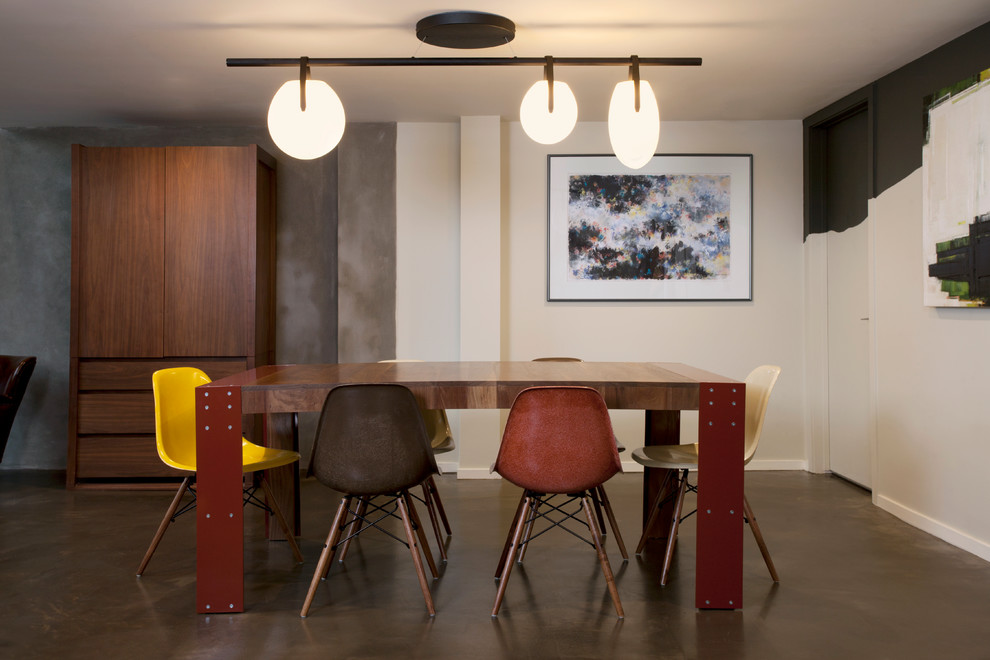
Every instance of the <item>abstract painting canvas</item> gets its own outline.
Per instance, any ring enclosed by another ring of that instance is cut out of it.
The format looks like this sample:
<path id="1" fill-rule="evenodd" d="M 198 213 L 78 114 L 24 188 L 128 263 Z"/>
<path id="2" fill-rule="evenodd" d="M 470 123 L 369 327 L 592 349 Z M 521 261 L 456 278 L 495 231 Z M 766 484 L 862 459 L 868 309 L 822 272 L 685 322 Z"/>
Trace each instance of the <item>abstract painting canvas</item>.
<path id="1" fill-rule="evenodd" d="M 990 69 L 949 87 L 926 98 L 925 133 L 922 168 L 923 186 L 923 231 L 924 305 L 939 307 L 986 307 L 990 302 Z"/>
<path id="2" fill-rule="evenodd" d="M 627 169 L 612 156 L 548 156 L 548 301 L 599 300 L 751 300 L 751 265 L 752 155 L 677 154 L 656 156 L 640 170 Z"/>

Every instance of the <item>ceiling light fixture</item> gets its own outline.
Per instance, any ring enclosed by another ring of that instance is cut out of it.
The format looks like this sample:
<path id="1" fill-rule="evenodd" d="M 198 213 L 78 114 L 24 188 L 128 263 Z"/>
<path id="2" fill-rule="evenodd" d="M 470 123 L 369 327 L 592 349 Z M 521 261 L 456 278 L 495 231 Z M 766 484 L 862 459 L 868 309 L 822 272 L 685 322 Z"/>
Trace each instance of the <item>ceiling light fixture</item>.
<path id="1" fill-rule="evenodd" d="M 520 108 L 520 119 L 523 129 L 530 138 L 541 144 L 555 144 L 567 137 L 576 125 L 578 111 L 575 97 L 567 84 L 554 79 L 552 57 L 547 55 L 544 80 L 534 83 L 523 98 Z"/>
<path id="2" fill-rule="evenodd" d="M 334 148 L 342 136 L 345 119 L 343 107 L 335 92 L 324 82 L 310 79 L 308 67 L 485 66 L 544 66 L 544 80 L 536 82 L 526 94 L 520 107 L 520 119 L 526 133 L 536 142 L 553 145 L 568 136 L 576 123 L 577 107 L 573 93 L 565 83 L 554 80 L 554 66 L 629 66 L 629 80 L 617 84 L 612 96 L 609 113 L 609 135 L 616 156 L 627 167 L 638 169 L 648 162 L 657 148 L 659 133 L 659 112 L 655 96 L 649 82 L 640 79 L 640 66 L 701 66 L 702 59 L 694 57 L 670 58 L 609 58 L 583 57 L 555 58 L 540 57 L 385 58 L 227 58 L 227 67 L 300 67 L 299 80 L 286 82 L 274 96 L 269 111 L 269 130 L 277 146 L 291 156 L 306 159 L 322 156 Z M 417 37 L 425 43 L 448 48 L 473 49 L 502 45 L 514 39 L 516 25 L 508 18 L 481 12 L 446 12 L 424 18 L 417 23 Z"/>
<path id="3" fill-rule="evenodd" d="M 611 97 L 608 118 L 608 126 L 611 145 L 618 160 L 631 169 L 640 169 L 653 157 L 658 144 L 660 128 L 658 105 L 650 83 L 640 79 L 638 57 L 632 56 L 628 80 L 617 84 Z"/>
<path id="4" fill-rule="evenodd" d="M 275 94 L 270 105 L 267 119 L 270 135 L 277 146 L 288 155 L 301 160 L 308 160 L 318 158 L 330 152 L 339 142 L 345 129 L 345 114 L 343 106 L 334 90 L 323 81 L 311 80 L 308 58 L 300 58 L 300 80 L 290 80 L 283 84 Z"/>

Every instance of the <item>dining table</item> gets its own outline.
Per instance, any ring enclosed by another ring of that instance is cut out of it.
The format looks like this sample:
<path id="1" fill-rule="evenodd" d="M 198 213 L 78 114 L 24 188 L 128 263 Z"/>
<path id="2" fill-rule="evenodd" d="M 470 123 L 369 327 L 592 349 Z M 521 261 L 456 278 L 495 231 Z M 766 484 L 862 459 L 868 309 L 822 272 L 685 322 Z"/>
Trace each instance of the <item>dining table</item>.
<path id="1" fill-rule="evenodd" d="M 329 390 L 340 385 L 362 383 L 394 383 L 409 387 L 422 407 L 430 409 L 509 409 L 520 391 L 534 386 L 587 386 L 599 391 L 610 409 L 645 410 L 644 445 L 680 443 L 680 411 L 697 411 L 699 452 L 695 590 L 695 606 L 700 609 L 740 609 L 742 605 L 743 476 L 744 460 L 745 383 L 681 363 L 654 362 L 428 361 L 412 362 L 267 365 L 196 387 L 197 452 L 196 607 L 200 614 L 244 612 L 244 538 L 241 455 L 242 421 L 245 415 L 262 415 L 265 445 L 280 448 L 298 447 L 296 414 L 320 411 Z M 269 471 L 279 506 L 298 531 L 299 497 L 299 466 L 293 465 Z M 644 521 L 666 471 L 646 469 L 643 475 Z M 458 438 L 460 443 L 472 443 L 472 438 Z"/>

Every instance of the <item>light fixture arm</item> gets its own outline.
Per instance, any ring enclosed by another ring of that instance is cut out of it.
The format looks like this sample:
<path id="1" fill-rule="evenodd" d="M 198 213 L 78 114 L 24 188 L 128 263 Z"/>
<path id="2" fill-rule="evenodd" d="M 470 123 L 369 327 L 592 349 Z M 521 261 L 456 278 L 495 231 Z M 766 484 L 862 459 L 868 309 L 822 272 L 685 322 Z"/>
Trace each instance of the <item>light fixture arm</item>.
<path id="1" fill-rule="evenodd" d="M 300 110 L 304 113 L 306 110 L 306 81 L 310 79 L 309 57 L 304 56 L 299 59 L 300 73 Z"/>
<path id="2" fill-rule="evenodd" d="M 639 60 L 636 55 L 631 56 L 630 74 L 630 78 L 633 82 L 634 92 L 634 111 L 638 113 L 641 105 L 640 100 L 640 83 Z"/>
<path id="3" fill-rule="evenodd" d="M 554 109 L 554 83 L 553 64 L 554 60 L 552 56 L 546 56 L 545 73 L 545 78 L 548 84 L 548 112 L 552 114 Z"/>

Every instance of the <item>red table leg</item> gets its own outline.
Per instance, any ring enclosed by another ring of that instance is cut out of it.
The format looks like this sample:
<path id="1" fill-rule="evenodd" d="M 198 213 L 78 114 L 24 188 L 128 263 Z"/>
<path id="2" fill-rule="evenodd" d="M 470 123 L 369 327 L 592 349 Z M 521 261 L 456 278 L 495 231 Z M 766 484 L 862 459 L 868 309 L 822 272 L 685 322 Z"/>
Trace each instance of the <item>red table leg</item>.
<path id="1" fill-rule="evenodd" d="M 196 595 L 197 613 L 242 612 L 244 608 L 243 553 L 242 461 L 241 440 L 241 393 L 239 387 L 225 387 L 208 384 L 196 388 L 197 452 L 197 478 Z"/>
<path id="2" fill-rule="evenodd" d="M 745 383 L 701 383 L 699 410 L 699 467 L 696 566 L 696 607 L 703 609 L 740 609 L 742 605 L 743 479 L 743 467 L 745 436 Z"/>

